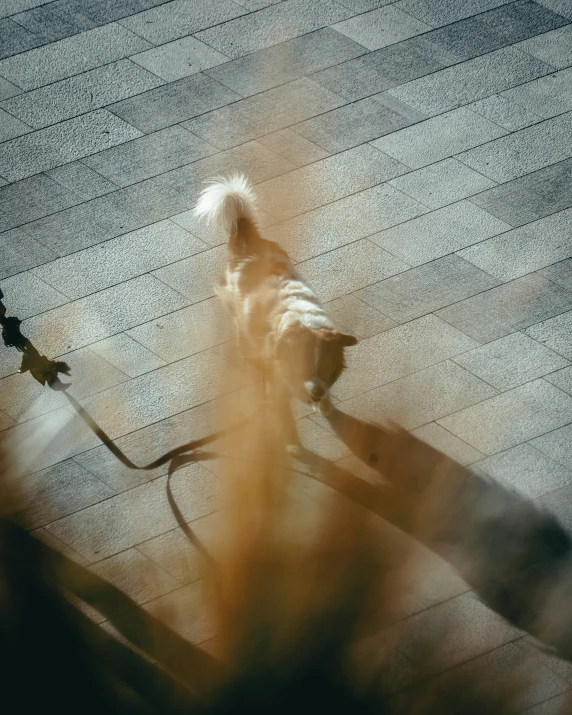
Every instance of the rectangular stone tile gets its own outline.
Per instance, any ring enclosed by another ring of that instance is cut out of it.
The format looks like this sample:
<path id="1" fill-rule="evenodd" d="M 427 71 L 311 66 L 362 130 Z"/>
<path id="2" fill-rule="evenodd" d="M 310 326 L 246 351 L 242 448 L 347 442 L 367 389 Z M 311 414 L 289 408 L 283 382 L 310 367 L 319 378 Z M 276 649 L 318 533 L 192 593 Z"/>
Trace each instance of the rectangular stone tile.
<path id="1" fill-rule="evenodd" d="M 443 256 L 508 230 L 510 226 L 477 207 L 469 201 L 463 200 L 423 215 L 369 237 L 370 240 L 413 266 L 419 265 Z"/>
<path id="2" fill-rule="evenodd" d="M 26 51 L 39 46 L 44 42 L 41 38 L 23 27 L 9 18 L 0 19 L 0 60 Z"/>
<path id="3" fill-rule="evenodd" d="M 189 36 L 135 55 L 131 57 L 133 61 L 167 81 L 174 81 L 228 61 L 228 57 L 220 53 L 191 36 Z"/>
<path id="4" fill-rule="evenodd" d="M 59 292 L 36 276 L 30 270 L 2 280 L 3 301 L 7 308 L 7 315 L 16 316 L 22 320 L 67 302 L 66 296 Z"/>
<path id="5" fill-rule="evenodd" d="M 327 158 L 258 185 L 256 191 L 260 206 L 278 219 L 286 219 L 371 187 L 401 174 L 408 169 L 399 163 L 367 145 L 363 145 L 342 153 Z"/>
<path id="6" fill-rule="evenodd" d="M 562 69 L 572 64 L 572 25 L 569 24 L 549 32 L 543 33 L 522 42 L 519 46 L 523 51 L 558 69 Z"/>
<path id="7" fill-rule="evenodd" d="M 459 255 L 503 281 L 514 279 L 568 257 L 572 251 L 572 246 L 569 239 L 572 229 L 572 210 L 569 209 L 549 216 L 532 223 L 514 229 L 460 251 Z"/>
<path id="8" fill-rule="evenodd" d="M 172 126 L 86 158 L 84 163 L 119 186 L 126 186 L 143 180 L 216 153 L 218 151 L 205 141 L 195 136 L 181 126 Z"/>
<path id="9" fill-rule="evenodd" d="M 539 379 L 488 399 L 476 405 L 470 406 L 437 422 L 444 427 L 488 455 L 513 447 L 566 424 L 572 420 L 572 398 L 557 388 L 543 380 Z"/>
<path id="10" fill-rule="evenodd" d="M 191 258 L 177 262 L 153 272 L 153 275 L 188 298 L 192 304 L 214 296 L 214 285 L 223 274 L 227 259 L 227 251 L 226 246 L 220 246 L 203 252 Z"/>
<path id="11" fill-rule="evenodd" d="M 531 441 L 531 445 L 562 465 L 569 468 L 572 463 L 572 423 L 538 437 Z"/>
<path id="12" fill-rule="evenodd" d="M 572 343 L 571 339 L 572 319 L 572 311 L 566 312 L 533 325 L 526 330 L 527 334 L 544 345 L 566 357 L 572 359 Z"/>
<path id="13" fill-rule="evenodd" d="M 540 275 L 568 289 L 572 289 L 572 258 L 570 258 L 547 267 L 538 273 Z"/>
<path id="14" fill-rule="evenodd" d="M 163 366 L 167 362 L 124 333 L 120 333 L 111 337 L 90 345 L 91 350 L 130 377 L 135 377 Z"/>
<path id="15" fill-rule="evenodd" d="M 438 27 L 461 20 L 465 18 L 491 9 L 507 3 L 511 0 L 474 0 L 469 4 L 456 2 L 458 0 L 432 0 L 431 4 L 423 0 L 402 0 L 398 4 L 400 9 L 416 17 L 434 27 Z"/>
<path id="16" fill-rule="evenodd" d="M 304 78 L 295 81 L 197 116 L 185 123 L 185 127 L 222 149 L 229 148 L 291 125 L 330 110 L 343 104 L 342 99 L 308 79 Z"/>
<path id="17" fill-rule="evenodd" d="M 76 550 L 89 561 L 98 561 L 176 527 L 177 523 L 169 505 L 166 492 L 166 476 L 111 498 L 51 524 L 48 530 Z M 215 506 L 216 478 L 199 464 L 191 464 L 176 472 L 171 479 L 172 490 L 177 504 L 186 520 L 197 518 L 211 512 Z"/>
<path id="18" fill-rule="evenodd" d="M 371 306 L 364 303 L 352 295 L 346 295 L 325 303 L 324 308 L 338 330 L 354 335 L 359 339 L 368 338 L 395 326 L 395 322 Z"/>
<path id="19" fill-rule="evenodd" d="M 67 38 L 40 48 L 34 49 L 20 55 L 0 61 L 0 75 L 25 90 L 30 90 L 100 66 L 149 48 L 148 42 L 116 24 L 112 23 L 96 29 Z"/>
<path id="20" fill-rule="evenodd" d="M 240 5 L 229 0 L 219 0 L 213 3 L 200 0 L 177 0 L 136 14 L 129 13 L 130 17 L 123 19 L 120 24 L 153 43 L 159 45 L 196 33 L 202 29 L 217 25 L 246 13 L 246 9 L 240 7 Z"/>
<path id="21" fill-rule="evenodd" d="M 169 221 L 162 221 L 80 251 L 43 265 L 34 270 L 35 274 L 70 298 L 76 299 L 120 283 L 162 266 L 182 259 L 207 249 L 201 241 Z"/>
<path id="22" fill-rule="evenodd" d="M 496 394 L 496 390 L 478 378 L 449 361 L 446 361 L 419 371 L 345 401 L 340 406 L 342 410 L 356 417 L 377 423 L 394 420 L 407 429 L 413 429 L 463 408 L 490 397 Z"/>
<path id="23" fill-rule="evenodd" d="M 38 175 L 0 188 L 0 232 L 34 220 L 69 207 L 81 202 L 82 197 L 69 187 L 65 188 L 45 175 Z M 22 196 L 26 196 L 26 202 L 22 201 Z"/>
<path id="24" fill-rule="evenodd" d="M 204 575 L 206 567 L 204 557 L 199 551 L 186 537 L 180 529 L 175 529 L 137 545 L 138 550 L 183 584 L 191 583 Z"/>
<path id="25" fill-rule="evenodd" d="M 52 250 L 30 237 L 21 234 L 20 230 L 16 229 L 15 230 L 6 232 L 0 235 L 0 278 L 4 279 L 9 276 L 16 274 L 55 258 L 56 254 Z"/>
<path id="26" fill-rule="evenodd" d="M 458 356 L 454 358 L 456 362 L 479 377 L 500 390 L 510 389 L 529 381 L 546 375 L 569 364 L 567 360 L 520 332 L 516 332 Z"/>
<path id="27" fill-rule="evenodd" d="M 27 528 L 34 529 L 66 516 L 111 497 L 115 492 L 93 475 L 71 460 L 67 460 L 54 466 L 36 473 L 23 479 L 20 484 L 25 497 L 25 506 L 21 516 Z"/>
<path id="28" fill-rule="evenodd" d="M 473 464 L 472 468 L 478 473 L 492 478 L 507 488 L 519 492 L 528 498 L 535 499 L 556 490 L 572 485 L 572 471 L 560 465 L 542 452 L 536 449 L 529 443 L 523 443 L 507 450 L 486 458 Z"/>
<path id="29" fill-rule="evenodd" d="M 140 95 L 109 106 L 110 111 L 144 132 L 148 133 L 167 127 L 225 105 L 239 98 L 238 95 L 214 80 L 199 73 L 151 90 Z"/>
<path id="30" fill-rule="evenodd" d="M 21 121 L 11 114 L 1 109 L 0 110 L 0 142 L 3 142 L 25 134 L 31 131 L 31 127 L 27 124 Z"/>
<path id="31" fill-rule="evenodd" d="M 506 134 L 505 130 L 466 108 L 462 107 L 393 133 L 372 142 L 375 147 L 395 158 L 412 168 L 416 169 L 448 157 L 459 152 L 490 141 Z"/>
<path id="32" fill-rule="evenodd" d="M 216 296 L 207 300 L 198 302 L 191 306 L 133 328 L 127 334 L 168 362 L 179 360 L 227 341 L 235 337 L 236 329 L 232 320 Z"/>
<path id="33" fill-rule="evenodd" d="M 437 72 L 389 90 L 390 94 L 421 112 L 432 116 L 487 97 L 552 72 L 552 67 L 514 48 L 506 47 L 501 49 Z"/>
<path id="34" fill-rule="evenodd" d="M 0 431 L 3 431 L 16 424 L 14 420 L 5 413 L 0 411 Z"/>
<path id="35" fill-rule="evenodd" d="M 83 200 L 87 200 L 101 196 L 113 191 L 118 187 L 110 181 L 91 169 L 80 161 L 75 161 L 48 171 L 46 175 L 67 189 L 72 190 L 80 196 Z"/>
<path id="36" fill-rule="evenodd" d="M 454 58 L 445 57 L 423 38 L 417 37 L 397 43 L 315 73 L 310 77 L 326 88 L 350 101 L 360 99 L 421 77 L 441 69 L 455 62 Z"/>
<path id="37" fill-rule="evenodd" d="M 188 303 L 182 296 L 163 284 L 152 276 L 145 275 L 57 308 L 25 321 L 22 327 L 23 332 L 41 347 L 44 354 L 59 355 L 122 331 L 153 318 L 164 315 L 183 306 Z"/>
<path id="38" fill-rule="evenodd" d="M 167 0 L 112 0 L 92 0 L 88 3 L 83 0 L 56 0 L 49 5 L 57 14 L 70 20 L 83 29 L 90 29 L 162 4 Z"/>
<path id="39" fill-rule="evenodd" d="M 243 96 L 248 96 L 294 80 L 365 53 L 367 49 L 328 27 L 318 30 L 270 47 L 208 70 L 207 74 Z"/>
<path id="40" fill-rule="evenodd" d="M 24 11 L 12 16 L 12 20 L 16 22 L 41 38 L 44 42 L 51 43 L 75 34 L 81 30 L 82 28 L 58 15 L 51 10 L 47 2 L 44 6 Z"/>
<path id="41" fill-rule="evenodd" d="M 502 94 L 514 102 L 527 107 L 532 111 L 542 117 L 548 118 L 572 110 L 572 103 L 569 97 L 572 90 L 572 69 L 568 68 L 547 76 L 539 78 L 523 85 L 506 91 Z"/>
<path id="42" fill-rule="evenodd" d="M 509 131 L 515 131 L 539 122 L 542 118 L 528 110 L 529 109 L 509 100 L 504 94 L 501 95 L 495 94 L 468 105 L 468 109 L 482 116 Z"/>
<path id="43" fill-rule="evenodd" d="M 392 0 L 344 0 L 340 4 L 356 12 L 364 12 L 387 5 L 392 4 Z"/>
<path id="44" fill-rule="evenodd" d="M 564 115 L 539 123 L 460 154 L 457 158 L 464 163 L 498 182 L 506 182 L 568 158 L 569 151 L 568 140 L 572 126 L 572 111 Z"/>
<path id="45" fill-rule="evenodd" d="M 402 222 L 424 213 L 427 209 L 407 195 L 386 184 L 381 184 L 289 220 L 273 228 L 270 237 L 280 243 L 295 260 L 300 261 L 353 242 L 391 226 Z"/>
<path id="46" fill-rule="evenodd" d="M 540 0 L 541 4 L 551 10 L 571 19 L 572 19 L 572 7 L 570 4 L 570 0 Z"/>
<path id="47" fill-rule="evenodd" d="M 22 92 L 22 90 L 6 80 L 0 76 L 0 99 L 6 99 L 10 97 L 14 96 Z"/>
<path id="48" fill-rule="evenodd" d="M 456 461 L 463 465 L 470 465 L 485 456 L 473 447 L 446 430 L 435 422 L 430 422 L 411 431 L 413 435 L 434 447 Z"/>
<path id="49" fill-rule="evenodd" d="M 15 181 L 88 155 L 140 136 L 141 132 L 105 110 L 97 110 L 90 113 L 3 143 L 0 147 L 0 163 L 3 167 L 3 174 L 9 181 Z"/>
<path id="50" fill-rule="evenodd" d="M 307 3 L 302 0 L 291 0 L 290 2 L 274 5 L 243 17 L 234 19 L 198 33 L 198 38 L 230 57 L 236 58 L 321 28 L 350 17 L 352 13 L 342 6 L 329 0 L 315 0 L 311 3 Z"/>
<path id="51" fill-rule="evenodd" d="M 257 142 L 263 146 L 265 146 L 297 167 L 303 166 L 324 158 L 329 155 L 323 148 L 306 139 L 290 129 L 286 128 L 259 138 Z"/>
<path id="52" fill-rule="evenodd" d="M 35 128 L 42 128 L 99 108 L 116 101 L 139 94 L 163 84 L 162 80 L 128 60 L 121 60 L 6 100 L 1 105 L 12 114 Z"/>
<path id="53" fill-rule="evenodd" d="M 464 300 L 441 310 L 437 314 L 449 323 L 481 342 L 489 342 L 534 324 L 539 321 L 564 312 L 572 307 L 572 292 L 533 274 L 502 285 Z"/>
<path id="54" fill-rule="evenodd" d="M 294 125 L 292 129 L 330 152 L 338 152 L 406 127 L 425 118 L 425 115 L 415 111 L 386 94 L 379 94 L 346 105 Z"/>
<path id="55" fill-rule="evenodd" d="M 357 293 L 357 297 L 376 308 L 397 322 L 402 323 L 421 316 L 498 285 L 498 281 L 486 273 L 474 268 L 471 264 L 454 255 L 450 255 L 406 271 L 363 289 Z"/>
<path id="56" fill-rule="evenodd" d="M 402 271 L 406 271 L 409 266 L 370 242 L 366 238 L 362 240 L 323 254 L 298 264 L 297 268 L 322 301 L 332 300 L 350 292 L 355 291 Z"/>
<path id="57" fill-rule="evenodd" d="M 5 0 L 5 1 L 0 9 L 0 17 L 6 17 L 13 14 L 34 8 L 38 6 L 46 3 L 46 0 Z"/>
<path id="58" fill-rule="evenodd" d="M 347 351 L 346 359 L 348 367 L 333 389 L 333 394 L 342 401 L 445 360 L 457 354 L 477 346 L 473 340 L 433 315 L 429 315 L 391 329 L 363 341 L 357 346 Z"/>
<path id="59" fill-rule="evenodd" d="M 371 50 L 376 50 L 382 47 L 396 43 L 427 31 L 430 27 L 412 16 L 394 6 L 390 5 L 364 13 L 334 25 L 334 29 L 342 33 Z"/>
<path id="60" fill-rule="evenodd" d="M 391 180 L 390 184 L 431 208 L 438 208 L 476 194 L 494 186 L 494 182 L 481 174 L 467 167 L 452 157 L 430 165 Z"/>

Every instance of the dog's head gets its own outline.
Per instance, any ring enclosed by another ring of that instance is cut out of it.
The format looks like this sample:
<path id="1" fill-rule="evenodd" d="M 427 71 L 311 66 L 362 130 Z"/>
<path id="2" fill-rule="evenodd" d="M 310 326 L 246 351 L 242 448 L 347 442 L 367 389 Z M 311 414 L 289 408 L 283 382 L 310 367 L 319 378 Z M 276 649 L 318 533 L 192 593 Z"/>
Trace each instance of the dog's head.
<path id="1" fill-rule="evenodd" d="M 302 401 L 318 405 L 328 394 L 330 389 L 340 376 L 345 366 L 344 355 L 344 348 L 358 344 L 354 336 L 341 333 L 333 329 L 312 329 L 298 324 L 290 327 L 276 343 L 275 358 L 281 378 L 288 386 L 293 395 Z"/>

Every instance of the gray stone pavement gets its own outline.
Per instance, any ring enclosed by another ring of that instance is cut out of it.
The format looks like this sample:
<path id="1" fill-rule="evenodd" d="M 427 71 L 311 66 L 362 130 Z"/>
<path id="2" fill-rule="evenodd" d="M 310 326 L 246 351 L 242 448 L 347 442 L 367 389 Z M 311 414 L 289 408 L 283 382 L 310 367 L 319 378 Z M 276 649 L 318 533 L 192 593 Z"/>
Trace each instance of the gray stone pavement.
<path id="1" fill-rule="evenodd" d="M 170 0 L 0 0 L 0 281 L 10 313 L 25 318 L 23 330 L 48 356 L 63 355 L 73 368 L 73 392 L 125 451 L 141 463 L 220 424 L 225 391 L 219 380 L 234 333 L 211 288 L 224 262 L 224 237 L 195 224 L 191 211 L 204 178 L 243 169 L 257 186 L 267 236 L 282 241 L 339 324 L 362 339 L 348 354 L 348 370 L 333 392 L 344 410 L 365 418 L 397 417 L 408 429 L 458 460 L 543 503 L 570 526 L 572 514 L 572 0 Z M 161 614 L 196 643 L 208 646 L 214 634 L 208 622 L 185 617 L 200 600 L 201 562 L 176 525 L 165 495 L 166 468 L 137 473 L 123 469 L 74 415 L 64 398 L 17 374 L 17 353 L 0 351 L 0 430 L 19 451 L 23 485 L 32 499 L 26 517 L 36 532 L 121 587 L 151 612 Z M 455 641 L 444 643 L 442 667 L 488 668 L 498 678 L 531 648 L 528 639 L 485 608 L 437 558 L 420 550 L 428 578 L 412 586 L 411 623 L 426 632 L 447 615 L 463 626 Z M 208 461 L 187 466 L 173 477 L 173 489 L 185 518 L 206 542 L 216 533 L 217 467 Z M 572 668 L 538 654 L 538 681 L 521 705 L 539 713 L 557 712 L 563 693 L 572 687 Z M 301 438 L 316 451 L 352 467 L 352 458 L 321 421 L 300 412 Z"/>

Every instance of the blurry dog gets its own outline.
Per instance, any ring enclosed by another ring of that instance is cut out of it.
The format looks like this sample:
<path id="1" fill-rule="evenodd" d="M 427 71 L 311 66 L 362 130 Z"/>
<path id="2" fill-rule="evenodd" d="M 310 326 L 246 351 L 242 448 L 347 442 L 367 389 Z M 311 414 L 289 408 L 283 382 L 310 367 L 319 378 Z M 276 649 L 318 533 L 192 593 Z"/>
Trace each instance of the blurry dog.
<path id="1" fill-rule="evenodd" d="M 358 344 L 355 337 L 337 331 L 314 294 L 297 273 L 286 252 L 276 243 L 262 238 L 256 224 L 256 199 L 245 176 L 236 175 L 212 183 L 203 191 L 195 210 L 195 216 L 220 225 L 228 232 L 229 258 L 225 276 L 217 287 L 217 293 L 236 322 L 240 349 L 244 356 L 254 360 L 268 373 L 271 380 L 290 395 L 312 405 L 318 410 L 328 404 L 328 392 L 344 370 L 344 348 Z"/>

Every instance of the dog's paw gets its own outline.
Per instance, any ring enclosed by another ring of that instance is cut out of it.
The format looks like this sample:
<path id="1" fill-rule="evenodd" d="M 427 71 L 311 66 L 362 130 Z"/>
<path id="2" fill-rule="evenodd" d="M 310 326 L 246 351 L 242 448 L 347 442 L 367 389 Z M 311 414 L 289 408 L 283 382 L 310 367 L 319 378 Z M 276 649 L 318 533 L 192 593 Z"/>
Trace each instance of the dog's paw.
<path id="1" fill-rule="evenodd" d="M 301 452 L 301 446 L 298 444 L 291 444 L 287 445 L 286 450 L 289 455 L 294 458 L 298 458 L 300 456 Z"/>
<path id="2" fill-rule="evenodd" d="M 329 397 L 325 397 L 319 402 L 317 407 L 319 414 L 327 418 L 332 412 L 334 408 L 332 401 Z"/>

